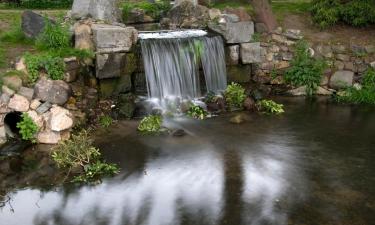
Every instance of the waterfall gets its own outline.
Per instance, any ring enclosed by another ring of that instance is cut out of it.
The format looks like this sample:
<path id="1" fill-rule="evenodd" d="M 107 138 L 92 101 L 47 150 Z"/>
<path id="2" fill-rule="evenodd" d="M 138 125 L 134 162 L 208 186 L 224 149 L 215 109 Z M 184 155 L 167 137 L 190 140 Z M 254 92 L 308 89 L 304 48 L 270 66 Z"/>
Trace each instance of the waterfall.
<path id="1" fill-rule="evenodd" d="M 140 35 L 140 41 L 146 77 L 149 98 L 153 99 L 157 99 L 162 101 L 166 99 L 193 100 L 202 96 L 200 84 L 199 69 L 203 68 L 204 75 L 207 92 L 211 92 L 219 94 L 226 88 L 226 71 L 224 47 L 222 38 L 218 36 L 213 37 L 203 36 L 207 33 L 203 31 L 176 31 L 178 32 L 156 33 L 145 33 Z"/>

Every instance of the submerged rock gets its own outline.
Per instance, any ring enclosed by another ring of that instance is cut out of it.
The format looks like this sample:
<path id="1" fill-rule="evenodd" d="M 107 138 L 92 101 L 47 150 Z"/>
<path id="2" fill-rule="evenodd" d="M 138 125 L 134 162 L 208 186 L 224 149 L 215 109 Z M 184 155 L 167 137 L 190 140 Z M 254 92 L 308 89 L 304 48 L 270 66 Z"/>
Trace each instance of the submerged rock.
<path id="1" fill-rule="evenodd" d="M 172 136 L 177 137 L 181 137 L 187 135 L 186 131 L 182 129 L 176 129 L 178 130 L 174 130 L 172 133 Z"/>
<path id="2" fill-rule="evenodd" d="M 240 113 L 230 118 L 229 122 L 236 124 L 241 124 L 247 121 L 248 119 L 248 115 L 245 115 L 244 113 Z"/>

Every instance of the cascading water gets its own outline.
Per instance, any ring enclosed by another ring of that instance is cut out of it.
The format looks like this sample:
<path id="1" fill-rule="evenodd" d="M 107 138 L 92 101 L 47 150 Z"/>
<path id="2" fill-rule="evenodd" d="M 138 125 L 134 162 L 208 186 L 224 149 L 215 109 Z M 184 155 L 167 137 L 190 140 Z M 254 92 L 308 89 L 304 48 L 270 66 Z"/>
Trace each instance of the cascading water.
<path id="1" fill-rule="evenodd" d="M 227 86 L 226 75 L 225 56 L 223 42 L 220 36 L 211 37 L 205 36 L 207 32 L 198 30 L 191 31 L 180 31 L 161 33 L 144 33 L 140 34 L 140 40 L 145 71 L 149 98 L 158 101 L 163 108 L 165 101 L 175 100 L 179 101 L 188 100 L 193 100 L 202 96 L 200 85 L 199 70 L 201 65 L 203 69 L 207 92 L 212 92 L 219 95 Z"/>

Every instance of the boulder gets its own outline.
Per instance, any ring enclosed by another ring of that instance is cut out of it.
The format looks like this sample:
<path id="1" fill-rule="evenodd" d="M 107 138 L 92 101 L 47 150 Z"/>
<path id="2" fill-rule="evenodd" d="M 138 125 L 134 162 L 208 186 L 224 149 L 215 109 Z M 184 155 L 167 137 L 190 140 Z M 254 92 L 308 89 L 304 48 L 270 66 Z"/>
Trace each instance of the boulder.
<path id="1" fill-rule="evenodd" d="M 19 76 L 13 75 L 11 76 L 6 76 L 2 78 L 3 82 L 3 84 L 16 91 L 18 91 L 22 85 L 22 80 Z"/>
<path id="2" fill-rule="evenodd" d="M 48 102 L 46 102 L 42 104 L 36 108 L 36 112 L 39 114 L 42 114 L 48 111 L 52 106 L 52 104 Z"/>
<path id="3" fill-rule="evenodd" d="M 117 22 L 121 22 L 121 12 L 119 8 L 119 0 L 74 0 L 72 8 L 71 16 L 76 19 L 78 19 L 90 17 L 96 20 L 100 20 L 112 23 Z"/>
<path id="4" fill-rule="evenodd" d="M 129 52 L 131 48 L 137 41 L 138 37 L 138 33 L 136 29 L 132 27 L 126 27 L 110 25 L 102 24 L 92 24 L 93 35 L 93 39 L 96 46 L 96 52 L 101 54 L 106 53 L 125 52 Z"/>
<path id="5" fill-rule="evenodd" d="M 37 126 L 38 126 L 39 130 L 42 130 L 44 126 L 44 120 L 43 116 L 40 115 L 39 116 L 37 112 L 32 110 L 33 111 L 28 111 L 27 113 Z"/>
<path id="6" fill-rule="evenodd" d="M 0 97 L 0 104 L 4 105 L 2 104 L 7 105 L 9 103 L 11 96 L 10 96 L 6 93 L 2 93 Z"/>
<path id="7" fill-rule="evenodd" d="M 288 94 L 295 96 L 303 96 L 307 95 L 306 91 L 306 86 L 302 86 L 295 89 L 291 90 L 288 91 Z M 324 88 L 319 86 L 315 92 L 316 95 L 326 95 L 326 96 L 334 94 L 333 93 L 333 92 Z"/>
<path id="8" fill-rule="evenodd" d="M 118 109 L 119 117 L 128 119 L 133 117 L 136 109 L 135 98 L 132 94 L 121 94 L 118 98 Z"/>
<path id="9" fill-rule="evenodd" d="M 341 89 L 347 87 L 349 87 L 353 85 L 354 72 L 350 71 L 340 70 L 336 72 L 331 76 L 329 87 L 336 89 Z"/>
<path id="10" fill-rule="evenodd" d="M 98 79 L 113 78 L 119 77 L 124 73 L 126 61 L 126 54 L 124 53 L 112 53 L 110 54 L 97 54 L 96 57 L 96 76 Z"/>
<path id="11" fill-rule="evenodd" d="M 238 65 L 240 56 L 240 46 L 238 45 L 233 45 L 226 47 L 226 64 L 229 65 Z"/>
<path id="12" fill-rule="evenodd" d="M 21 25 L 23 32 L 27 37 L 31 38 L 35 38 L 42 32 L 44 28 L 46 23 L 46 19 L 42 16 L 32 11 L 28 10 L 27 10 L 22 13 L 22 20 Z M 52 20 L 48 19 L 51 23 L 56 23 Z"/>
<path id="13" fill-rule="evenodd" d="M 254 33 L 254 23 L 250 21 L 246 21 L 244 22 L 240 22 L 232 23 L 234 22 L 218 23 L 220 24 L 214 23 L 209 23 L 208 26 L 210 30 L 219 34 L 223 36 L 226 42 L 230 44 L 251 42 L 250 41 L 252 40 L 252 36 Z"/>
<path id="14" fill-rule="evenodd" d="M 20 112 L 25 112 L 29 110 L 29 104 L 30 104 L 27 98 L 23 96 L 16 94 L 10 99 L 8 106 L 11 109 Z"/>
<path id="15" fill-rule="evenodd" d="M 211 8 L 213 9 L 209 9 L 208 13 L 210 20 L 214 20 L 220 18 L 221 14 L 221 11 L 219 9 Z"/>
<path id="16" fill-rule="evenodd" d="M 40 99 L 41 101 L 48 102 L 55 104 L 61 105 L 65 104 L 71 95 L 72 91 L 70 86 L 65 82 L 61 80 L 52 80 L 44 78 L 42 78 L 38 80 L 39 81 L 35 84 L 34 91 L 34 97 Z"/>
<path id="17" fill-rule="evenodd" d="M 64 80 L 65 81 L 69 83 L 72 82 L 76 81 L 79 75 L 81 67 L 76 57 L 70 57 L 68 58 L 64 58 L 65 67 Z"/>
<path id="18" fill-rule="evenodd" d="M 79 24 L 74 27 L 75 42 L 75 48 L 80 49 L 94 50 L 94 46 L 92 38 L 92 31 L 90 26 L 86 24 Z"/>
<path id="19" fill-rule="evenodd" d="M 256 108 L 256 104 L 255 100 L 251 97 L 247 97 L 245 100 L 243 105 L 245 110 L 250 111 L 254 111 Z"/>
<path id="20" fill-rule="evenodd" d="M 195 4 L 193 2 L 189 1 L 183 1 L 175 5 L 169 12 L 167 17 L 171 19 L 171 24 L 173 24 L 173 26 L 187 28 L 200 28 L 205 27 L 209 19 L 209 15 L 208 11 L 209 11 L 207 7 Z"/>
<path id="21" fill-rule="evenodd" d="M 345 54 L 337 54 L 336 57 L 338 60 L 346 62 L 350 60 L 350 56 Z"/>
<path id="22" fill-rule="evenodd" d="M 261 47 L 259 42 L 255 43 L 247 43 L 241 44 L 240 50 L 241 60 L 243 64 L 260 63 L 262 62 L 262 47 Z"/>
<path id="23" fill-rule="evenodd" d="M 44 130 L 46 131 L 39 132 L 37 138 L 38 143 L 45 144 L 57 144 L 59 141 L 69 139 L 70 135 L 70 133 L 68 132 L 62 132 L 62 133 L 49 130 Z"/>
<path id="24" fill-rule="evenodd" d="M 35 110 L 42 104 L 40 101 L 41 100 L 35 99 L 31 101 L 30 105 L 30 109 Z"/>
<path id="25" fill-rule="evenodd" d="M 226 7 L 224 11 L 222 12 L 225 14 L 235 14 L 239 19 L 239 21 L 251 21 L 251 17 L 247 12 L 247 11 L 244 7 L 240 7 L 236 8 Z"/>
<path id="26" fill-rule="evenodd" d="M 58 106 L 55 106 L 51 108 L 50 113 L 50 118 L 49 122 L 50 128 L 52 131 L 57 131 L 57 132 L 65 130 L 72 128 L 73 124 L 73 117 L 69 110 L 63 108 Z"/>
<path id="27" fill-rule="evenodd" d="M 27 98 L 30 102 L 32 100 L 34 93 L 34 89 L 25 87 L 21 87 L 18 92 L 18 94 L 23 96 Z"/>
<path id="28" fill-rule="evenodd" d="M 4 93 L 11 97 L 12 96 L 15 94 L 15 91 L 4 85 L 2 87 L 2 93 Z"/>

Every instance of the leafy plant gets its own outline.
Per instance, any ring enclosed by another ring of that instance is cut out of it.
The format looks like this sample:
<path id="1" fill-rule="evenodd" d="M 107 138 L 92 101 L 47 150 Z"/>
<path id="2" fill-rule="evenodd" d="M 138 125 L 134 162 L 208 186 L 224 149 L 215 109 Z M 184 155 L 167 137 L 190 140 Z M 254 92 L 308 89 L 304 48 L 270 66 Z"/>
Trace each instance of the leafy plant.
<path id="1" fill-rule="evenodd" d="M 188 115 L 193 118 L 202 120 L 206 118 L 208 114 L 202 107 L 196 105 L 192 105 L 194 106 L 191 106 L 187 112 L 187 116 Z"/>
<path id="2" fill-rule="evenodd" d="M 59 142 L 52 150 L 52 157 L 55 162 L 59 168 L 67 168 L 71 169 L 77 167 L 85 167 L 85 165 L 89 164 L 98 160 L 101 154 L 98 149 L 93 146 L 93 141 L 85 129 L 77 134 L 72 134 L 70 139 Z"/>
<path id="3" fill-rule="evenodd" d="M 64 78 L 65 64 L 63 58 L 56 56 L 55 55 L 49 52 L 48 52 L 40 54 L 32 55 L 29 53 L 24 54 L 25 62 L 29 75 L 29 80 L 31 83 L 35 83 L 39 77 L 39 71 L 44 69 L 51 79 L 56 80 L 60 80 Z"/>
<path id="4" fill-rule="evenodd" d="M 138 129 L 140 132 L 151 133 L 159 132 L 161 130 L 162 118 L 161 116 L 157 115 L 150 115 L 152 116 L 148 116 L 142 119 L 138 127 Z"/>
<path id="5" fill-rule="evenodd" d="M 321 60 L 316 59 L 310 56 L 308 49 L 308 45 L 306 41 L 302 40 L 297 43 L 296 48 L 295 56 L 291 62 L 291 68 L 286 71 L 284 78 L 286 82 L 295 86 L 306 86 L 306 91 L 309 96 L 313 95 L 321 81 L 324 70 L 327 66 L 325 62 Z"/>
<path id="6" fill-rule="evenodd" d="M 45 21 L 45 26 L 42 33 L 39 35 L 36 41 L 36 45 L 38 49 L 46 50 L 51 49 L 60 49 L 70 47 L 71 43 L 70 42 L 70 37 L 69 33 L 68 28 L 58 23 L 55 24 L 46 18 Z"/>
<path id="7" fill-rule="evenodd" d="M 99 121 L 101 126 L 105 128 L 107 128 L 113 124 L 113 120 L 110 116 L 106 115 L 104 115 L 100 117 Z"/>
<path id="8" fill-rule="evenodd" d="M 28 140 L 33 142 L 34 144 L 36 141 L 35 135 L 38 131 L 38 126 L 35 124 L 33 120 L 27 113 L 23 113 L 21 117 L 21 121 L 17 123 L 16 127 L 19 129 L 19 133 L 21 134 L 21 138 L 24 140 Z"/>
<path id="9" fill-rule="evenodd" d="M 263 112 L 267 114 L 280 114 L 285 112 L 282 104 L 278 104 L 272 100 L 259 100 L 256 105 L 259 111 Z"/>
<path id="10" fill-rule="evenodd" d="M 245 93 L 245 89 L 239 84 L 232 82 L 226 89 L 224 93 L 225 99 L 229 108 L 232 109 L 238 109 L 238 108 L 242 109 L 244 101 L 245 101 L 246 97 Z"/>
<path id="11" fill-rule="evenodd" d="M 114 164 L 108 164 L 100 160 L 101 154 L 99 150 L 93 146 L 93 141 L 86 130 L 83 130 L 77 134 L 73 134 L 70 139 L 61 141 L 52 149 L 52 158 L 59 168 L 69 169 L 68 175 L 73 168 L 82 168 L 84 172 L 80 175 L 75 177 L 72 182 L 89 182 L 99 180 L 103 176 L 111 176 L 119 172 L 119 168 Z"/>
<path id="12" fill-rule="evenodd" d="M 340 94 L 336 96 L 336 100 L 339 102 L 357 104 L 364 104 L 375 105 L 375 70 L 373 69 L 369 69 L 364 76 L 362 82 L 362 86 L 361 88 L 351 87 L 347 88 L 345 91 Z"/>
<path id="13" fill-rule="evenodd" d="M 80 183 L 84 183 L 96 181 L 101 179 L 101 177 L 108 176 L 113 176 L 119 173 L 119 167 L 115 164 L 109 164 L 104 162 L 98 161 L 97 162 L 85 166 L 84 169 L 84 173 L 78 176 L 74 177 L 73 181 L 72 182 Z"/>

